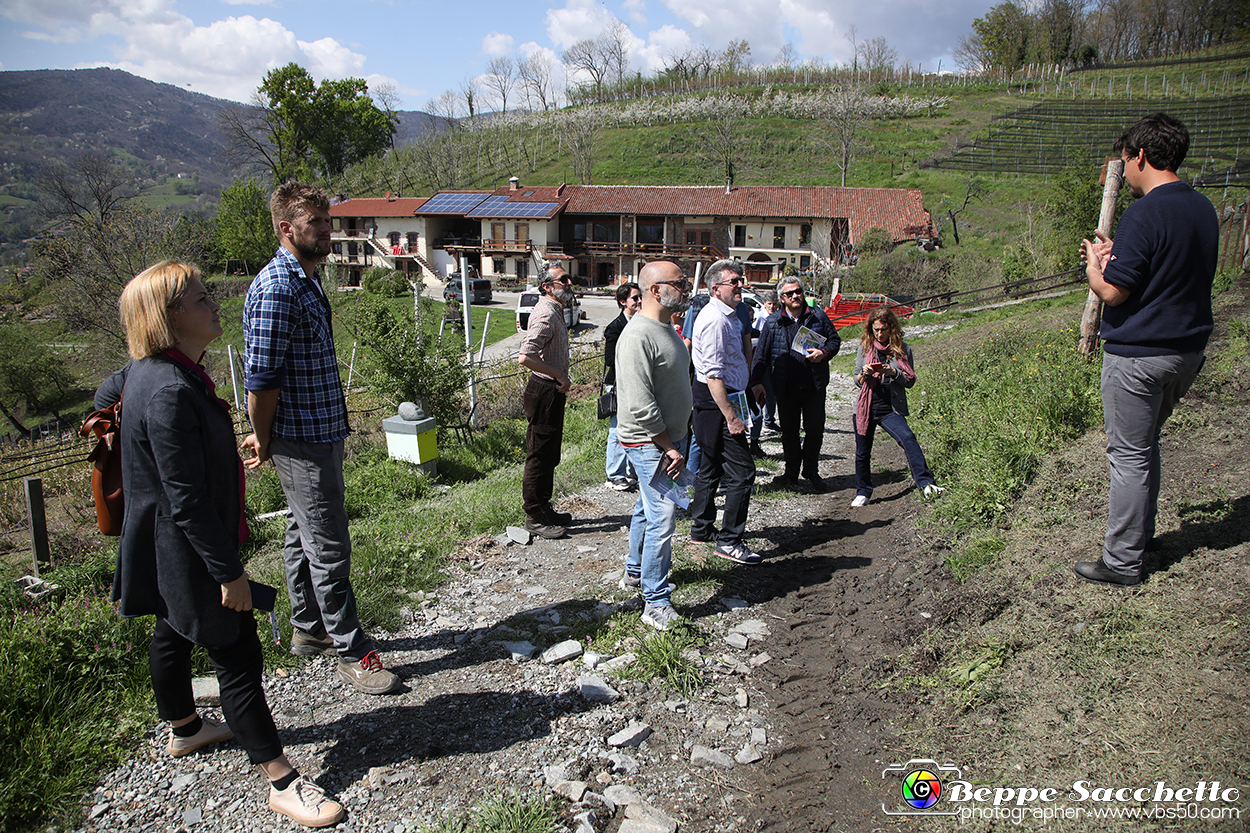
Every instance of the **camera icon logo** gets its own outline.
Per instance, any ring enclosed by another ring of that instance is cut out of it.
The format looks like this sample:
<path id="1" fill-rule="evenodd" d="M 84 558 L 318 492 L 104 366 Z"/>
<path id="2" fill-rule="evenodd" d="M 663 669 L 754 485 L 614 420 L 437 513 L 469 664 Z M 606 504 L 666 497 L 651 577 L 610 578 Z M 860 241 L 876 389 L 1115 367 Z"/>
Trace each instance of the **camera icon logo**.
<path id="1" fill-rule="evenodd" d="M 899 792 L 902 802 L 908 809 L 890 810 L 884 801 L 880 809 L 887 815 L 923 815 L 928 816 L 955 815 L 957 811 L 946 811 L 933 809 L 938 803 L 944 790 L 944 781 L 961 780 L 962 773 L 960 768 L 952 764 L 941 764 L 931 759 L 911 759 L 905 763 L 888 766 L 882 772 L 883 781 L 888 777 L 901 777 Z"/>

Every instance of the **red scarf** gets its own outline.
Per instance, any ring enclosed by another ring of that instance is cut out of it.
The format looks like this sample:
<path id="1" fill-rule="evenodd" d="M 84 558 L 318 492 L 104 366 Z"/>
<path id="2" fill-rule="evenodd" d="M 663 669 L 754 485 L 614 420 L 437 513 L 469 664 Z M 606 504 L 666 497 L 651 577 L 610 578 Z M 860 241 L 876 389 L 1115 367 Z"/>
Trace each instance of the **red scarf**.
<path id="1" fill-rule="evenodd" d="M 855 424 L 857 435 L 866 435 L 871 409 L 873 393 L 882 383 L 878 376 L 865 373 L 857 398 L 855 412 Z M 914 383 L 916 375 L 905 354 L 896 358 L 891 358 L 889 346 L 875 341 L 865 355 L 864 365 L 875 363 L 888 363 L 899 372 L 906 383 Z"/>
<path id="2" fill-rule="evenodd" d="M 192 360 L 174 346 L 162 352 L 164 356 L 174 361 L 197 377 L 207 388 L 210 394 L 214 396 L 219 405 L 229 414 L 233 410 L 231 404 L 222 398 L 215 395 L 216 384 L 200 365 Z M 246 486 L 245 471 L 242 459 L 236 453 L 236 458 L 238 466 L 238 485 L 240 509 L 238 539 L 239 546 L 243 545 L 250 537 L 250 531 L 246 519 L 245 494 Z"/>

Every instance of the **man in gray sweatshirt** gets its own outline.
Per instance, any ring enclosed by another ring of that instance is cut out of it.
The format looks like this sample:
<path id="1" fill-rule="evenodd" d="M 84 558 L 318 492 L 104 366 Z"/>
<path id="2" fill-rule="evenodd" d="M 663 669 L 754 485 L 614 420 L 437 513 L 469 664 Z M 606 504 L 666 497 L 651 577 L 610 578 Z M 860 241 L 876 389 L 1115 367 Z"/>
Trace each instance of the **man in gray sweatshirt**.
<path id="1" fill-rule="evenodd" d="M 663 260 L 647 264 L 638 275 L 643 304 L 622 331 L 616 349 L 616 373 L 618 400 L 617 437 L 639 477 L 639 491 L 631 523 L 626 568 L 620 584 L 623 589 L 640 587 L 644 597 L 643 623 L 662 632 L 680 618 L 671 605 L 669 575 L 671 566 L 676 504 L 661 495 L 650 482 L 659 467 L 674 479 L 685 468 L 684 441 L 693 403 L 688 371 L 689 355 L 671 323 L 672 314 L 689 308 L 689 283 L 677 265 Z"/>

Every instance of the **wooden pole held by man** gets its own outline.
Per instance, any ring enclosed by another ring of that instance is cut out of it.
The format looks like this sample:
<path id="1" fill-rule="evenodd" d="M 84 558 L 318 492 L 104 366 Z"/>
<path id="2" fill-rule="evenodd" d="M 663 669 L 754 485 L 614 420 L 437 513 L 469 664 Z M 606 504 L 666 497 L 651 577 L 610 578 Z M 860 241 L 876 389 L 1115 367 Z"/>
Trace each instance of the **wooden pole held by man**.
<path id="1" fill-rule="evenodd" d="M 1124 161 L 1120 159 L 1111 159 L 1106 163 L 1104 190 L 1098 225 L 1098 232 L 1107 237 L 1111 237 L 1111 227 L 1114 219 L 1119 190 L 1123 180 Z M 1080 327 L 1079 351 L 1086 356 L 1092 355 L 1097 347 L 1100 324 L 1101 302 L 1095 293 L 1090 289 L 1087 296 Z"/>

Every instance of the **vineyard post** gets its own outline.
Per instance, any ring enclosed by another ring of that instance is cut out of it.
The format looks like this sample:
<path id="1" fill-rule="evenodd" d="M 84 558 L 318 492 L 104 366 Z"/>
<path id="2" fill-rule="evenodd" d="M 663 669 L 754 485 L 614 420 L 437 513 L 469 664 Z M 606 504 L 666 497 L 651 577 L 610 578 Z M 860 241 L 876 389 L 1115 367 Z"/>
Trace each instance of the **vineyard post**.
<path id="1" fill-rule="evenodd" d="M 23 484 L 28 511 L 28 521 L 33 559 L 33 575 L 38 579 L 40 565 L 50 566 L 50 556 L 42 481 L 40 477 L 23 477 Z"/>
<path id="2" fill-rule="evenodd" d="M 1098 232 L 1107 237 L 1111 237 L 1111 228 L 1122 177 L 1124 162 L 1119 159 L 1111 159 L 1106 163 L 1104 191 L 1098 226 Z M 1088 293 L 1080 325 L 1080 339 L 1078 347 L 1081 353 L 1087 356 L 1092 355 L 1097 345 L 1100 322 L 1101 301 L 1091 289 Z"/>

